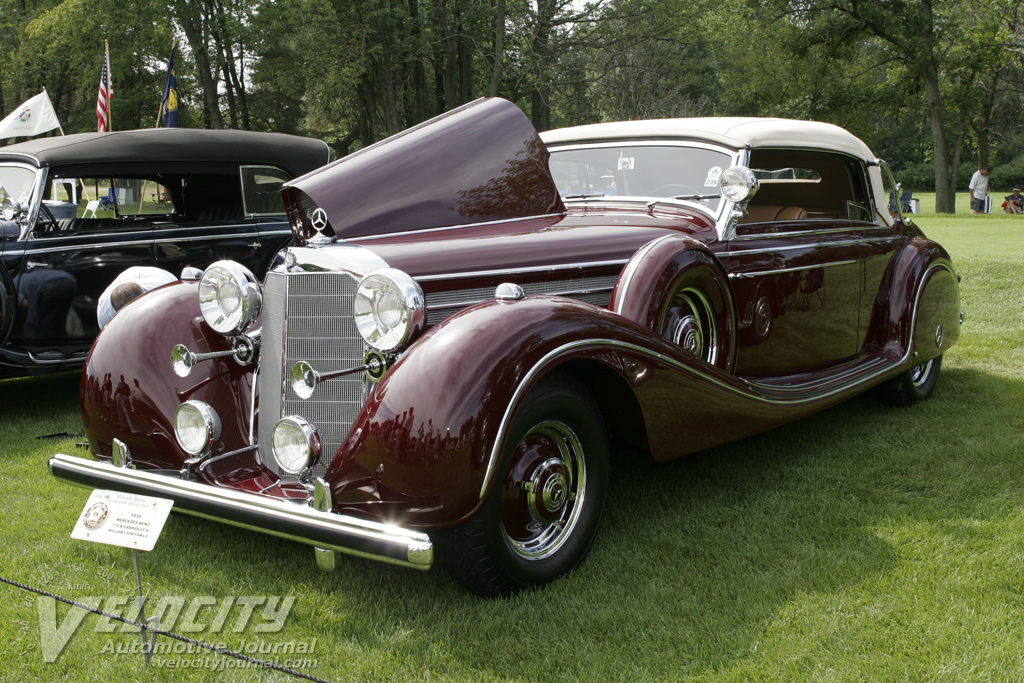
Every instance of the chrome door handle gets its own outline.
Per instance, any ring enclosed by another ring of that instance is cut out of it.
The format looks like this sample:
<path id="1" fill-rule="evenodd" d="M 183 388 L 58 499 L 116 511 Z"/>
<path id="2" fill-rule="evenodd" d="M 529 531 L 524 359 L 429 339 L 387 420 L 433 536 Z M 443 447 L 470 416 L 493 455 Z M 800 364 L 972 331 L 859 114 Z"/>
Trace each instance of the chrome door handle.
<path id="1" fill-rule="evenodd" d="M 26 268 L 29 269 L 46 266 L 45 263 L 28 260 L 26 263 Z"/>
<path id="2" fill-rule="evenodd" d="M 255 241 L 247 246 L 251 247 L 249 248 L 255 249 L 259 249 L 261 245 L 259 241 Z"/>

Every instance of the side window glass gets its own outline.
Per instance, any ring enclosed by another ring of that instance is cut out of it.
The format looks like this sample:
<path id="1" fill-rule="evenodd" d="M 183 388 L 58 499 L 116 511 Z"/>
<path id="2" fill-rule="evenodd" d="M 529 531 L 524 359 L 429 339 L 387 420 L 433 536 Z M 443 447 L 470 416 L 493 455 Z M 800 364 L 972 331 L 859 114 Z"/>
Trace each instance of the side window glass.
<path id="1" fill-rule="evenodd" d="M 289 175 L 281 169 L 267 166 L 244 166 L 240 168 L 243 193 L 244 210 L 246 215 L 266 215 L 285 214 L 285 209 L 280 191 L 283 184 L 290 179 Z"/>

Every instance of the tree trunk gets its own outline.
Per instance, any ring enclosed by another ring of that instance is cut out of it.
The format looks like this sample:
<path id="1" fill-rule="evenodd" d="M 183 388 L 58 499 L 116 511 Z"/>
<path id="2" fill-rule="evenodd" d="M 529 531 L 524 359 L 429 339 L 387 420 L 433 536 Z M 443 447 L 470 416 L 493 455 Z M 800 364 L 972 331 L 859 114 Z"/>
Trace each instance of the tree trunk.
<path id="1" fill-rule="evenodd" d="M 204 28 L 202 16 L 197 17 L 194 13 L 197 9 L 187 0 L 180 0 L 177 4 L 177 14 L 184 33 L 191 49 L 202 88 L 204 105 L 204 117 L 208 126 L 215 129 L 220 129 L 224 128 L 223 118 L 219 108 L 218 83 L 211 68 L 208 51 L 207 38 Z"/>
<path id="2" fill-rule="evenodd" d="M 534 127 L 539 131 L 544 131 L 550 129 L 550 79 L 551 57 L 550 34 L 555 11 L 555 0 L 537 0 L 536 29 L 532 46 L 536 65 L 534 89 L 531 95 L 531 116 Z"/>
<path id="3" fill-rule="evenodd" d="M 933 59 L 929 59 L 922 72 L 925 86 L 929 119 L 932 131 L 934 150 L 936 189 L 935 213 L 955 213 L 955 183 L 956 169 L 951 167 L 945 127 L 945 118 L 939 83 L 938 70 Z"/>
<path id="4" fill-rule="evenodd" d="M 498 97 L 502 76 L 504 56 L 505 24 L 505 0 L 495 0 L 494 8 L 495 12 L 494 26 L 493 59 L 489 92 L 490 97 Z"/>

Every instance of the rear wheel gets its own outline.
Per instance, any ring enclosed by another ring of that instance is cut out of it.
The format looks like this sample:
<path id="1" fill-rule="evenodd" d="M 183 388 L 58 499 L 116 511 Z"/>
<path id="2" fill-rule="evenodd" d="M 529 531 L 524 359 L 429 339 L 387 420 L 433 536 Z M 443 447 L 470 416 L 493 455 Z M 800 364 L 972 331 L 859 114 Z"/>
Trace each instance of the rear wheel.
<path id="1" fill-rule="evenodd" d="M 942 356 L 939 356 L 913 367 L 882 386 L 883 396 L 888 403 L 898 406 L 908 406 L 927 399 L 933 392 L 936 385 L 941 367 Z"/>
<path id="2" fill-rule="evenodd" d="M 596 532 L 603 508 L 608 480 L 608 447 L 603 421 L 595 401 L 578 382 L 566 375 L 554 373 L 542 379 L 528 395 L 509 428 L 499 475 L 489 498 L 477 516 L 450 534 L 446 562 L 451 573 L 471 590 L 481 595 L 498 596 L 526 588 L 545 584 L 574 569 L 585 558 Z"/>

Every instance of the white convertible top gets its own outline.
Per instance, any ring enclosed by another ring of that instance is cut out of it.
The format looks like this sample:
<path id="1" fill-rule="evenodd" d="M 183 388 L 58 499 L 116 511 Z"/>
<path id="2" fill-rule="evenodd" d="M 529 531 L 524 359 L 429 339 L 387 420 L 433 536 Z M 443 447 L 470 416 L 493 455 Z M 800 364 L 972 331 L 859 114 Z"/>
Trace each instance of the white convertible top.
<path id="1" fill-rule="evenodd" d="M 553 130 L 541 133 L 542 140 L 549 145 L 606 140 L 619 140 L 635 138 L 676 138 L 706 141 L 737 149 L 752 148 L 809 148 L 844 152 L 870 162 L 875 158 L 865 143 L 841 127 L 823 122 L 775 118 L 733 117 L 705 117 L 632 121 L 594 124 Z"/>

